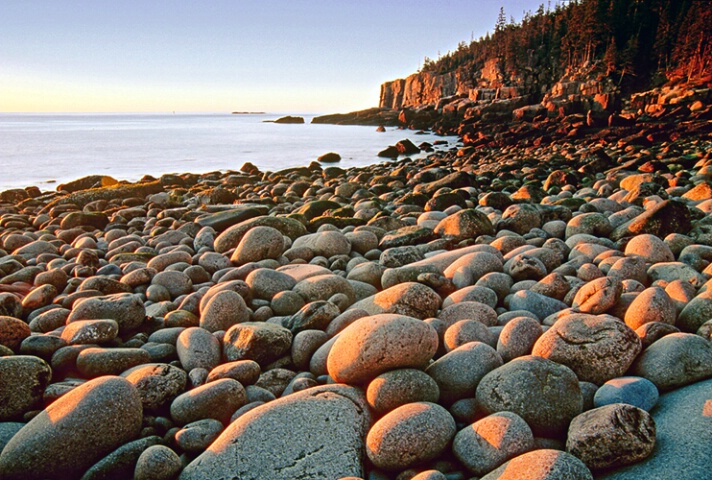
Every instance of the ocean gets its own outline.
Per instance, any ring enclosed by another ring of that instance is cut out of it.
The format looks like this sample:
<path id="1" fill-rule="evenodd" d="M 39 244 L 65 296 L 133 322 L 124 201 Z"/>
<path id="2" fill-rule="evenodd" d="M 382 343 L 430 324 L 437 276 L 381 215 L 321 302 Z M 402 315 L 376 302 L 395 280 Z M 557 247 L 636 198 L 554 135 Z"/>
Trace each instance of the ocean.
<path id="1" fill-rule="evenodd" d="M 263 171 L 275 171 L 289 167 L 305 166 L 322 154 L 333 151 L 341 155 L 340 167 L 363 166 L 383 162 L 376 153 L 406 137 L 417 145 L 424 141 L 448 140 L 448 145 L 439 148 L 452 148 L 459 139 L 390 128 L 377 133 L 375 127 L 310 124 L 313 115 L 303 115 L 306 124 L 276 124 L 263 121 L 277 119 L 284 114 L 18 114 L 1 113 L 0 118 L 0 191 L 34 185 L 45 191 L 54 190 L 58 184 L 92 174 L 108 175 L 120 180 L 136 181 L 146 174 L 157 176 L 166 173 L 202 173 L 212 171 L 238 170 L 245 162 L 251 162 Z"/>

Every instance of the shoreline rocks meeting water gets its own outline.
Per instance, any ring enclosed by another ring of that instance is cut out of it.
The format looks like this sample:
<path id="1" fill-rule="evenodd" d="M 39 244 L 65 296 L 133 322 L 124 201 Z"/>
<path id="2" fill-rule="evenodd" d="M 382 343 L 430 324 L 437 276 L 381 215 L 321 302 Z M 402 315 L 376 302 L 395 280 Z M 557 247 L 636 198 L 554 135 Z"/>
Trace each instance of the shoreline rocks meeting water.
<path id="1" fill-rule="evenodd" d="M 96 175 L 62 185 L 59 192 L 42 192 L 34 187 L 0 193 L 0 478 L 7 479 L 293 479 L 507 479 L 702 478 L 708 473 L 712 426 L 712 282 L 712 141 L 705 135 L 653 141 L 571 138 L 525 147 L 452 148 L 429 156 L 349 169 L 318 163 L 277 172 L 262 172 L 248 163 L 238 171 L 166 175 L 131 184 Z"/>

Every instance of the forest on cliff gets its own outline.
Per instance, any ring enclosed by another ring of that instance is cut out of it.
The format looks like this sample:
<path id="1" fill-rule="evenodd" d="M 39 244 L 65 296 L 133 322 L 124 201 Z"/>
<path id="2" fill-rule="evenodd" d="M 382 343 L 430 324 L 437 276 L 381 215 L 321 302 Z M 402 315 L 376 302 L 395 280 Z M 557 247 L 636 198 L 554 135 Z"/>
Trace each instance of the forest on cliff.
<path id="1" fill-rule="evenodd" d="M 712 74 L 712 2 L 708 0 L 573 0 L 563 4 L 558 4 L 553 8 L 542 5 L 533 13 L 528 11 L 519 24 L 507 19 L 505 10 L 501 9 L 493 33 L 469 43 L 461 42 L 456 50 L 434 60 L 425 58 L 421 71 L 436 74 L 457 72 L 459 77 L 475 77 L 489 59 L 498 58 L 503 86 L 528 84 L 533 90 L 545 87 L 569 71 L 596 62 L 625 90 L 658 85 L 672 79 L 688 79 Z"/>

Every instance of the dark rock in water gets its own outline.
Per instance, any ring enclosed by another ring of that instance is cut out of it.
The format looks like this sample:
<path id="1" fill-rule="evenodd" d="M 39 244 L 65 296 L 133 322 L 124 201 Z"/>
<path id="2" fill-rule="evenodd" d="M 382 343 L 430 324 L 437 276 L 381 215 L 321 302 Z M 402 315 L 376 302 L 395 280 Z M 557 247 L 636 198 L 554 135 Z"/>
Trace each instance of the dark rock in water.
<path id="1" fill-rule="evenodd" d="M 400 153 L 397 147 L 393 146 L 390 146 L 385 149 L 379 152 L 378 155 L 379 157 L 390 158 L 397 158 L 400 154 Z"/>
<path id="2" fill-rule="evenodd" d="M 321 163 L 336 163 L 340 161 L 341 160 L 341 156 L 337 153 L 331 152 L 318 156 L 317 161 Z"/>
<path id="3" fill-rule="evenodd" d="M 273 121 L 273 123 L 284 124 L 304 124 L 305 122 L 303 117 L 295 116 L 286 116 L 278 119 Z"/>
<path id="4" fill-rule="evenodd" d="M 420 149 L 408 139 L 398 141 L 395 146 L 399 153 L 403 155 L 408 155 L 420 153 Z"/>

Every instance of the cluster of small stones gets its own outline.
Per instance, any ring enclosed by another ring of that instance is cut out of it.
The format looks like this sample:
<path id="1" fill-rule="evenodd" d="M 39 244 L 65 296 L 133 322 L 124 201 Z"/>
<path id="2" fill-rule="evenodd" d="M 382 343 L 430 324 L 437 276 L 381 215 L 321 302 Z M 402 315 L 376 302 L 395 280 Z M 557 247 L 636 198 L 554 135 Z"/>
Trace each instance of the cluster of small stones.
<path id="1" fill-rule="evenodd" d="M 107 178 L 86 177 L 45 195 L 34 187 L 0 194 L 0 479 L 255 479 L 262 478 L 467 479 L 586 479 L 646 459 L 656 447 L 656 425 L 651 415 L 660 394 L 712 377 L 712 216 L 712 163 L 710 142 L 697 139 L 643 146 L 622 142 L 605 145 L 559 144 L 527 150 L 449 152 L 418 160 L 409 159 L 350 170 L 316 164 L 269 174 L 247 164 L 239 172 L 169 175 L 134 185 L 108 185 Z"/>

